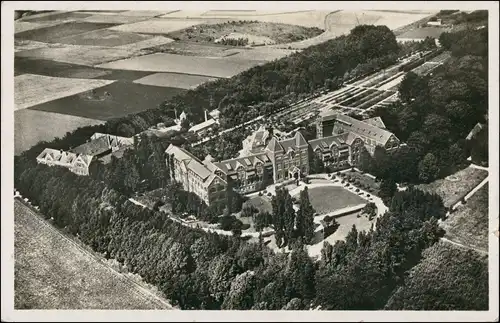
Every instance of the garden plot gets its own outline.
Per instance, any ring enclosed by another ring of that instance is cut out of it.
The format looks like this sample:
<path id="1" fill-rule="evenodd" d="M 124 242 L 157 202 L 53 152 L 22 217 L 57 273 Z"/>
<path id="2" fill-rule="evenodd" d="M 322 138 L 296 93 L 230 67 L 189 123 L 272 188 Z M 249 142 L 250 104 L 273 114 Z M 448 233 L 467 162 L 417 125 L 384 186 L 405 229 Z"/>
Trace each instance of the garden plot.
<path id="1" fill-rule="evenodd" d="M 156 19 L 150 19 L 148 20 L 129 24 L 125 24 L 116 26 L 109 29 L 119 31 L 126 32 L 130 32 L 150 34 L 158 34 L 156 35 L 166 34 L 182 29 L 197 25 L 205 22 L 201 20 L 178 20 Z"/>
<path id="2" fill-rule="evenodd" d="M 107 29 L 98 30 L 62 38 L 58 38 L 58 43 L 74 45 L 100 46 L 111 47 L 117 46 L 121 46 L 142 41 L 151 38 L 151 36 L 143 35 L 135 33 L 123 32 Z"/>
<path id="3" fill-rule="evenodd" d="M 430 193 L 435 193 L 442 197 L 445 206 L 449 207 L 459 201 L 470 191 L 479 184 L 487 177 L 488 173 L 487 171 L 471 167 L 467 167 L 443 179 L 437 180 L 429 184 L 421 184 L 416 187 Z"/>
<path id="4" fill-rule="evenodd" d="M 77 22 L 67 22 L 48 27 L 33 29 L 27 31 L 16 33 L 15 38 L 19 39 L 28 40 L 32 40 L 36 41 L 45 42 L 57 43 L 59 39 L 70 36 L 92 31 L 99 29 L 110 28 L 108 27 L 116 26 L 116 24 L 110 23 L 99 23 Z"/>
<path id="5" fill-rule="evenodd" d="M 92 46 L 64 45 L 60 44 L 60 45 L 18 52 L 16 56 L 36 59 L 49 60 L 66 63 L 91 66 L 108 62 L 145 54 L 147 52 L 139 50 L 135 51 L 125 48 L 116 48 Z"/>
<path id="6" fill-rule="evenodd" d="M 104 121 L 97 120 L 50 112 L 38 111 L 29 109 L 19 110 L 14 112 L 14 152 L 16 156 L 24 151 L 29 149 L 34 145 L 41 141 L 49 142 L 58 137 L 60 138 L 66 135 L 66 133 L 85 126 L 102 124 Z"/>
<path id="7" fill-rule="evenodd" d="M 186 89 L 193 89 L 202 84 L 208 82 L 216 80 L 217 78 L 201 76 L 193 75 L 180 74 L 166 73 L 155 73 L 134 81 L 136 83 L 147 85 L 159 86 L 164 87 L 172 87 Z"/>
<path id="8" fill-rule="evenodd" d="M 179 94 L 185 93 L 184 89 L 144 85 L 130 82 L 118 81 L 91 91 L 83 92 L 70 96 L 48 102 L 29 108 L 35 110 L 60 113 L 100 120 L 107 120 L 119 117 L 157 107 L 163 102 Z"/>
<path id="9" fill-rule="evenodd" d="M 221 58 L 210 58 L 186 56 L 162 53 L 154 53 L 156 54 L 146 55 L 128 59 L 120 60 L 97 66 L 102 68 L 117 69 L 141 70 L 143 71 L 162 72 L 179 73 L 227 78 L 237 74 L 257 65 L 265 63 L 265 61 L 251 61 L 229 60 Z"/>
<path id="10" fill-rule="evenodd" d="M 24 309 L 135 309 L 171 309 L 171 305 L 151 291 L 147 290 L 118 272 L 104 264 L 104 259 L 94 254 L 84 246 L 65 237 L 60 232 L 37 216 L 28 206 L 24 205 L 19 201 L 14 201 L 14 228 L 15 232 L 14 249 L 15 254 L 14 275 L 14 283 L 15 289 L 14 306 L 17 310 Z"/>
<path id="11" fill-rule="evenodd" d="M 15 103 L 15 110 L 24 109 L 39 104 L 57 99 L 105 86 L 113 82 L 109 80 L 96 80 L 69 78 L 60 78 L 38 75 L 28 74 L 24 74 L 15 77 L 14 93 Z"/>

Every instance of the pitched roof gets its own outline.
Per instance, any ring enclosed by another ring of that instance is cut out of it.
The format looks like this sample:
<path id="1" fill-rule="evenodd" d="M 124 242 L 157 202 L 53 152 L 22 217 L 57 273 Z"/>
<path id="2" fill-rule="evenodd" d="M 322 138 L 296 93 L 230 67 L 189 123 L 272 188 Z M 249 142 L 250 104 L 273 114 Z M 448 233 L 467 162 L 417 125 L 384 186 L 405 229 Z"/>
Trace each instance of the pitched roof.
<path id="1" fill-rule="evenodd" d="M 372 125 L 380 128 L 385 129 L 386 127 L 381 117 L 376 116 L 378 117 L 375 117 L 363 120 L 363 121 Z"/>
<path id="2" fill-rule="evenodd" d="M 88 142 L 69 150 L 74 153 L 89 155 L 91 156 L 95 156 L 103 153 L 112 148 L 109 144 L 108 139 L 108 138 L 104 136 Z"/>
<path id="3" fill-rule="evenodd" d="M 332 145 L 339 146 L 345 145 L 346 143 L 347 138 L 349 134 L 347 133 L 343 133 L 343 134 L 332 136 L 321 138 L 310 140 L 309 143 L 310 144 L 313 151 L 319 148 L 320 149 L 322 150 L 331 149 Z"/>
<path id="4" fill-rule="evenodd" d="M 246 170 L 255 168 L 256 164 L 260 163 L 264 164 L 270 161 L 266 153 L 262 152 L 264 153 L 260 153 L 242 157 L 240 157 L 215 163 L 213 163 L 216 167 L 220 169 L 225 174 L 236 171 L 238 167 L 242 167 Z"/>
<path id="5" fill-rule="evenodd" d="M 385 145 L 388 140 L 394 134 L 384 129 L 382 129 L 369 123 L 355 119 L 346 115 L 338 114 L 330 119 L 330 116 L 326 117 L 330 120 L 334 119 L 337 121 L 334 126 L 334 130 L 339 123 L 343 125 L 345 129 L 352 133 L 369 138 L 380 144 Z"/>
<path id="6" fill-rule="evenodd" d="M 49 161 L 68 166 L 72 166 L 78 159 L 88 166 L 92 160 L 93 156 L 87 155 L 77 154 L 72 152 L 64 151 L 49 148 L 46 148 L 37 156 L 37 160 L 42 160 Z"/>
<path id="7" fill-rule="evenodd" d="M 266 148 L 268 150 L 272 152 L 277 152 L 284 151 L 284 149 L 282 145 L 278 141 L 275 137 L 272 137 Z"/>
<path id="8" fill-rule="evenodd" d="M 200 161 L 194 156 L 190 153 L 184 149 L 170 144 L 168 148 L 164 151 L 168 154 L 173 154 L 176 159 L 185 163 L 186 167 L 202 178 L 204 180 L 210 176 L 211 174 L 210 170 Z"/>
<path id="9" fill-rule="evenodd" d="M 189 131 L 196 132 L 212 126 L 217 122 L 213 119 L 208 119 L 208 120 L 201 123 L 195 125 L 190 128 Z"/>
<path id="10" fill-rule="evenodd" d="M 93 140 L 103 137 L 107 138 L 108 142 L 111 147 L 116 147 L 129 145 L 133 145 L 134 143 L 134 137 L 125 137 L 107 134 L 101 133 L 94 133 L 91 137 L 92 141 Z"/>

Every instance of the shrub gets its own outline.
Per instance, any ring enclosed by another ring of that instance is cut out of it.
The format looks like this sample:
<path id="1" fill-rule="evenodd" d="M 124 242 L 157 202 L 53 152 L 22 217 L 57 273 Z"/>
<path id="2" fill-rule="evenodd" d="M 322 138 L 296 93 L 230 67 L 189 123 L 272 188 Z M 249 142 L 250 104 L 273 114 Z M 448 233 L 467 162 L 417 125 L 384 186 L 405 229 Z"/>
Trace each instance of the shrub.
<path id="1" fill-rule="evenodd" d="M 267 193 L 267 196 L 270 197 L 273 195 L 271 193 Z"/>
<path id="2" fill-rule="evenodd" d="M 258 196 L 262 196 L 263 194 L 264 193 L 260 192 L 259 191 Z"/>
<path id="3" fill-rule="evenodd" d="M 243 223 L 241 229 L 242 231 L 246 230 L 250 228 L 250 224 L 246 223 Z"/>
<path id="4" fill-rule="evenodd" d="M 337 171 L 336 175 L 337 173 L 337 176 L 339 176 L 341 175 L 340 171 Z"/>
<path id="5" fill-rule="evenodd" d="M 360 192 L 360 189 L 358 187 L 355 191 L 356 193 Z"/>
<path id="6" fill-rule="evenodd" d="M 372 195 L 368 194 L 367 193 L 367 197 L 370 197 Z"/>

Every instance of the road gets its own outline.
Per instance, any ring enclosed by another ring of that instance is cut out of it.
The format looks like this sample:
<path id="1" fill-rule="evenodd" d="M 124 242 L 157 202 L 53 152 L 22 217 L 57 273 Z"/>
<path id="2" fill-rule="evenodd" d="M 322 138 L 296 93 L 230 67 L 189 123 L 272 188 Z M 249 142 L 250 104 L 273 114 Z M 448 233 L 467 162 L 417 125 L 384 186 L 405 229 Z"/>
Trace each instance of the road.
<path id="1" fill-rule="evenodd" d="M 83 253 L 93 259 L 108 270 L 112 271 L 114 274 L 118 274 L 129 282 L 142 293 L 154 299 L 163 305 L 170 309 L 174 309 L 171 304 L 166 301 L 142 286 L 135 281 L 124 275 L 115 270 L 104 262 L 102 258 L 84 248 L 78 243 L 72 239 L 62 233 L 52 225 L 47 222 L 43 217 L 38 210 L 37 210 L 31 205 L 23 201 L 21 195 L 18 195 L 15 199 L 14 197 L 15 202 L 23 206 L 28 208 L 31 212 L 28 213 L 37 218 L 38 222 L 52 231 L 58 236 L 69 244 L 71 244 Z"/>

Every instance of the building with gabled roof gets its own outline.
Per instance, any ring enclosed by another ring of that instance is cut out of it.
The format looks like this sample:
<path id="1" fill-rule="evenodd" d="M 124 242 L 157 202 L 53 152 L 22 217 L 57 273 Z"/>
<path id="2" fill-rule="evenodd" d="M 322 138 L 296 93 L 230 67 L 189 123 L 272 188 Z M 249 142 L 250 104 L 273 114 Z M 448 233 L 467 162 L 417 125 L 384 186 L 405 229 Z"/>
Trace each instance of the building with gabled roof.
<path id="1" fill-rule="evenodd" d="M 91 161 L 92 163 L 93 156 L 89 155 L 81 154 L 48 148 L 46 148 L 38 155 L 36 159 L 38 163 L 44 164 L 50 166 L 59 166 L 67 168 L 74 173 L 78 175 L 87 176 L 89 175 L 89 168 Z"/>
<path id="2" fill-rule="evenodd" d="M 241 193 L 247 193 L 264 189 L 268 184 L 300 179 L 309 174 L 312 156 L 316 155 L 328 166 L 332 169 L 354 166 L 359 163 L 363 149 L 373 152 L 377 145 L 384 146 L 387 150 L 399 146 L 399 141 L 391 132 L 387 131 L 381 117 L 372 118 L 367 121 L 362 121 L 343 115 L 323 116 L 317 123 L 319 138 L 307 141 L 300 131 L 296 131 L 292 138 L 280 139 L 262 127 L 245 139 L 243 153 L 239 157 L 220 161 L 215 161 L 209 154 L 202 162 L 182 148 L 170 145 L 166 151 L 167 155 L 172 156 L 174 160 L 169 167 L 175 174 L 171 177 L 182 183 L 185 190 L 194 192 L 208 204 L 222 196 L 211 196 L 220 192 L 211 185 L 214 180 L 225 188 L 228 184 L 235 190 Z"/>
<path id="3" fill-rule="evenodd" d="M 183 148 L 170 144 L 165 152 L 168 156 L 167 161 L 167 165 L 171 173 L 171 178 L 182 184 L 184 190 L 195 193 L 198 196 L 208 205 L 225 197 L 227 182 L 217 174 L 209 169 L 205 164 Z M 205 162 L 211 163 L 206 158 Z"/>

